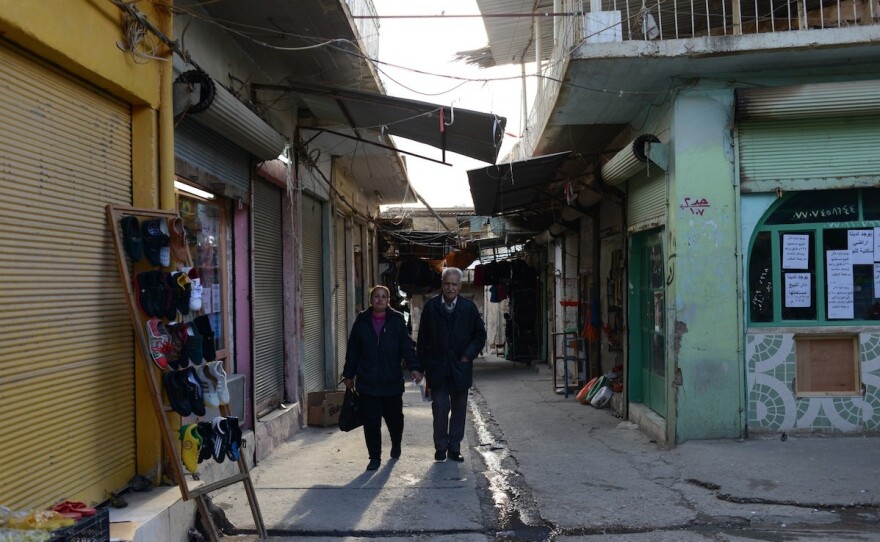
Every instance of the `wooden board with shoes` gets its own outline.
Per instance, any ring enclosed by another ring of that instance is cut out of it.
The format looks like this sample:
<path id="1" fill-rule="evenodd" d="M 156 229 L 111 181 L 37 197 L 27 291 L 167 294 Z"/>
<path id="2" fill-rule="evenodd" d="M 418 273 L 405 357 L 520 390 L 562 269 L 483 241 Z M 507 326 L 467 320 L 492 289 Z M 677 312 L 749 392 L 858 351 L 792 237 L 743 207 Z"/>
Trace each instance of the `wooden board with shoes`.
<path id="1" fill-rule="evenodd" d="M 141 356 L 137 356 L 141 361 L 153 409 L 158 422 L 170 476 L 179 486 L 183 500 L 195 500 L 206 531 L 213 542 L 219 542 L 220 535 L 209 510 L 209 493 L 240 482 L 244 487 L 260 539 L 268 538 L 245 456 L 240 452 L 241 433 L 226 404 L 219 404 L 220 415 L 213 422 L 227 438 L 223 454 L 238 464 L 239 473 L 209 484 L 190 488 L 187 470 L 196 481 L 198 455 L 192 448 L 201 444 L 195 436 L 197 430 L 189 425 L 181 429 L 178 416 L 173 425 L 168 415 L 177 413 L 179 408 L 197 415 L 204 414 L 205 399 L 197 370 L 188 372 L 185 378 L 171 379 L 179 384 L 172 406 L 167 407 L 163 398 L 163 376 L 175 371 L 183 373 L 192 359 L 184 359 L 193 352 L 181 348 L 182 329 L 187 327 L 181 316 L 187 314 L 191 323 L 199 310 L 198 305 L 185 303 L 191 290 L 186 275 L 193 268 L 185 231 L 176 212 L 110 205 L 106 207 L 108 226 L 112 236 L 119 272 L 128 301 L 127 305 Z M 132 275 L 133 263 L 141 261 L 142 257 L 150 264 L 150 270 Z M 226 382 L 222 366 L 212 367 L 212 375 L 220 375 Z M 180 271 L 171 269 L 175 262 L 184 264 Z M 206 331 L 203 324 L 198 332 L 203 335 Z M 161 299 L 169 299 L 167 305 L 162 305 Z M 161 289 L 165 296 L 152 290 Z M 169 326 L 174 335 L 167 333 Z M 217 385 L 216 376 L 211 383 Z"/>

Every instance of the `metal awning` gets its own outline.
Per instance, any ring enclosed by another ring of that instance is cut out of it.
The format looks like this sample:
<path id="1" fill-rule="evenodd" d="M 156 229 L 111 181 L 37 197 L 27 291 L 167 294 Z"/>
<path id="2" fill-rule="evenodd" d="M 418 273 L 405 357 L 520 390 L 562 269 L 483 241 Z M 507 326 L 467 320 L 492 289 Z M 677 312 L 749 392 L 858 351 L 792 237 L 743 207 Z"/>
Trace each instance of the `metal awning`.
<path id="1" fill-rule="evenodd" d="M 476 215 L 495 216 L 544 207 L 558 198 L 564 197 L 561 190 L 551 190 L 549 185 L 556 180 L 559 169 L 571 156 L 570 151 L 531 159 L 496 165 L 468 171 L 469 182 Z"/>
<path id="2" fill-rule="evenodd" d="M 371 130 L 412 140 L 441 149 L 444 155 L 447 151 L 494 164 L 497 158 L 504 134 L 506 118 L 490 114 L 364 91 L 297 83 L 292 85 L 253 85 L 259 88 L 297 93 L 316 118 L 317 126 L 310 127 L 319 129 L 327 124 L 352 128 L 360 139 L 359 130 Z"/>

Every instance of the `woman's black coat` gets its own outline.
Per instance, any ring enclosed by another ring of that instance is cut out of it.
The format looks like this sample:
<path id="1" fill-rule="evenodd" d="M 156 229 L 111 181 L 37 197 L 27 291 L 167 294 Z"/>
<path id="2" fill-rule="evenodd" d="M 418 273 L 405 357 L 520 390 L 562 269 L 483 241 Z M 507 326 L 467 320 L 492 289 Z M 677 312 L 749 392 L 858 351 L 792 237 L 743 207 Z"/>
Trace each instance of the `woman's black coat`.
<path id="1" fill-rule="evenodd" d="M 420 369 L 413 342 L 402 314 L 390 308 L 386 310 L 385 323 L 378 338 L 375 332 L 372 321 L 372 308 L 360 312 L 353 325 L 348 339 L 346 357 L 343 372 L 343 378 L 356 378 L 356 387 L 359 393 L 375 396 L 389 396 L 403 394 L 404 388 L 403 366 L 411 371 Z"/>

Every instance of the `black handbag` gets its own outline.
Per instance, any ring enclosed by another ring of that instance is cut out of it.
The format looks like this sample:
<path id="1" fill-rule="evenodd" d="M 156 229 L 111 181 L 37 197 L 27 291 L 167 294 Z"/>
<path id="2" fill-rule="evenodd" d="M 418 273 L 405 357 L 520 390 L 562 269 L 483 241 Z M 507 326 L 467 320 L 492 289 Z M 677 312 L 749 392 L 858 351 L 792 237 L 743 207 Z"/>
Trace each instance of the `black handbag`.
<path id="1" fill-rule="evenodd" d="M 347 432 L 363 425 L 363 421 L 360 406 L 359 397 L 355 389 L 347 388 L 343 400 L 338 422 L 339 428 L 342 432 Z"/>

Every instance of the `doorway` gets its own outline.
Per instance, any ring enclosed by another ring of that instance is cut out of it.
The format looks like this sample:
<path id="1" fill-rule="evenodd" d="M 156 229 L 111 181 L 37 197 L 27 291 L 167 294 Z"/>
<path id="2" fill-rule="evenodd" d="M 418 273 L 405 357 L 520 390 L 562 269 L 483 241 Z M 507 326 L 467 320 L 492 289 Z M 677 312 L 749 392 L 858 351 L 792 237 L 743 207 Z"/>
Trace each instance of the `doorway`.
<path id="1" fill-rule="evenodd" d="M 630 338 L 630 394 L 632 402 L 640 402 L 662 417 L 666 418 L 666 395 L 667 373 L 666 354 L 665 285 L 664 259 L 661 229 L 635 235 L 632 239 L 631 282 L 634 286 L 630 306 L 630 313 L 633 317 Z"/>

